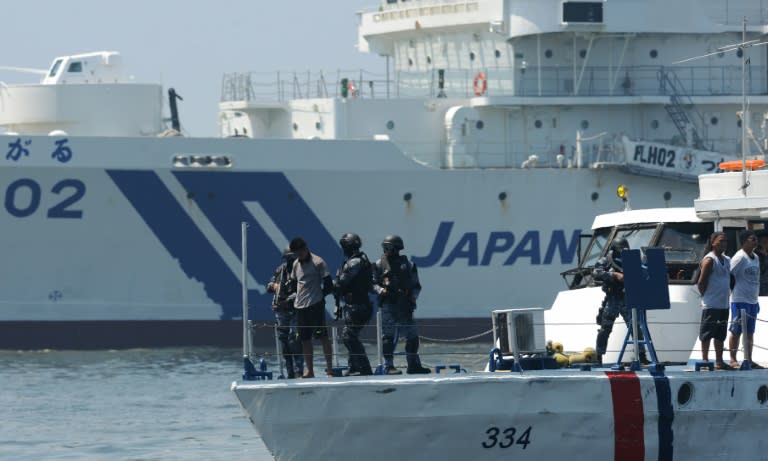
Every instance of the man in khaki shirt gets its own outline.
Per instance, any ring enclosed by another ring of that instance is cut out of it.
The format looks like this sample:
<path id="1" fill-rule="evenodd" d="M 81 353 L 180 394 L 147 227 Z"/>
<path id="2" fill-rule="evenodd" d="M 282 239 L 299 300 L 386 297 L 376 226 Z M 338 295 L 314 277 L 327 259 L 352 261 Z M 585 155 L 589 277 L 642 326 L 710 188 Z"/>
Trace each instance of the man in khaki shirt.
<path id="1" fill-rule="evenodd" d="M 297 323 L 302 346 L 306 370 L 302 378 L 314 378 L 312 338 L 321 340 L 326 362 L 326 376 L 333 376 L 332 354 L 330 341 L 325 323 L 325 296 L 332 292 L 332 280 L 324 259 L 310 252 L 305 241 L 301 238 L 294 238 L 290 243 L 289 248 L 296 256 L 296 260 L 293 265 L 291 275 L 291 281 L 295 286 L 296 296 L 294 305 L 297 315 Z"/>

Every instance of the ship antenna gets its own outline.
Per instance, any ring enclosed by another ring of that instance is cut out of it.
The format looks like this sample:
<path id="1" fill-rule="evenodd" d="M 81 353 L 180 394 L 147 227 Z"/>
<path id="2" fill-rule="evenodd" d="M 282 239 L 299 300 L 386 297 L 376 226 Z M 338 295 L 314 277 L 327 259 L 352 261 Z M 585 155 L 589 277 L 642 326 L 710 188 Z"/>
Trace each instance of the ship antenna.
<path id="1" fill-rule="evenodd" d="M 746 41 L 746 31 L 747 19 L 745 15 L 742 22 L 742 42 L 721 47 L 714 52 L 677 61 L 672 63 L 673 65 L 703 58 L 718 54 L 734 51 L 741 50 L 742 66 L 742 100 L 741 123 L 741 136 L 742 184 L 740 188 L 744 196 L 746 196 L 747 189 L 750 185 L 747 179 L 747 174 L 746 161 L 748 145 L 747 144 L 747 125 L 749 117 L 747 115 L 746 73 L 746 68 L 750 61 L 746 55 L 746 49 L 755 46 L 768 45 L 768 41 L 750 40 Z"/>

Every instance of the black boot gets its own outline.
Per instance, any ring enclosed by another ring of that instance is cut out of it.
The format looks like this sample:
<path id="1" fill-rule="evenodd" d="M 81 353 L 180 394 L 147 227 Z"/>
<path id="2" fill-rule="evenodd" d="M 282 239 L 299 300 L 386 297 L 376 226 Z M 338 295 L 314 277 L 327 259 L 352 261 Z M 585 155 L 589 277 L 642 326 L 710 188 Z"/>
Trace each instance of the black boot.
<path id="1" fill-rule="evenodd" d="M 410 374 L 426 374 L 431 373 L 431 370 L 422 366 L 418 353 L 419 341 L 418 337 L 414 338 L 411 338 L 406 341 L 406 347 L 407 373 Z"/>

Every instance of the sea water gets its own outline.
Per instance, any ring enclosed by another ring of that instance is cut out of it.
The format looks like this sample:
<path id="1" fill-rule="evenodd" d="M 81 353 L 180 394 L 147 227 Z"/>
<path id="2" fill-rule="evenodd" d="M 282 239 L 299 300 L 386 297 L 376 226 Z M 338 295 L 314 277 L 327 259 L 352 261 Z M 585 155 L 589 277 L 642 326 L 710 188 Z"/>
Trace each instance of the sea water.
<path id="1" fill-rule="evenodd" d="M 111 351 L 0 351 L 0 460 L 272 460 L 271 456 L 246 417 L 230 389 L 231 382 L 242 376 L 242 351 L 235 349 L 189 348 L 172 349 Z M 482 368 L 489 346 L 484 344 L 447 345 L 423 344 L 422 359 L 426 365 L 458 363 L 469 369 Z M 396 357 L 396 365 L 404 367 L 404 357 Z M 375 351 L 375 345 L 366 345 L 368 351 Z M 275 369 L 276 362 L 270 359 L 271 369 Z M 316 346 L 315 358 L 321 355 Z M 322 370 L 324 366 L 318 363 L 316 369 Z"/>

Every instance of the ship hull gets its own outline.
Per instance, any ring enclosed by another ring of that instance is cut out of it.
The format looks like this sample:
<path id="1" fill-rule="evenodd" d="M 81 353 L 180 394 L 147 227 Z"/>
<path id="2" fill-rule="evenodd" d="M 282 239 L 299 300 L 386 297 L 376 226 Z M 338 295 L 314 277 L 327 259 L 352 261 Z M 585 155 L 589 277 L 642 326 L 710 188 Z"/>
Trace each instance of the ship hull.
<path id="1" fill-rule="evenodd" d="M 72 331 L 114 330 L 114 325 L 136 325 L 137 339 L 151 322 L 168 322 L 167 326 L 208 325 L 241 319 L 241 222 L 248 223 L 249 318 L 261 323 L 272 321 L 271 296 L 264 289 L 287 241 L 301 235 L 334 272 L 343 258 L 337 240 L 345 232 L 358 232 L 371 259 L 379 257 L 381 239 L 392 232 L 403 236 L 406 254 L 417 264 L 424 289 L 415 316 L 423 320 L 487 319 L 487 309 L 508 306 L 549 306 L 562 284 L 556 273 L 576 265 L 580 234 L 589 232 L 592 216 L 622 207 L 613 192 L 619 182 L 629 186 L 633 207 L 688 205 L 697 193 L 693 184 L 627 174 L 617 169 L 556 169 L 440 170 L 414 163 L 390 142 L 358 141 L 281 141 L 238 139 L 63 138 L 72 155 L 65 161 L 55 155 L 57 137 L 18 137 L 29 152 L 14 159 L 10 148 L 0 172 L 4 208 L 0 222 L 8 245 L 0 269 L 4 285 L 0 310 L 0 325 L 11 330 L 43 325 L 47 322 L 69 322 Z M 197 344 L 207 336 L 181 333 L 177 343 Z M 52 341 L 50 345 L 64 348 L 80 344 Z M 120 347 L 121 341 L 103 341 L 103 347 Z M 11 340 L 3 340 L 2 348 L 16 348 Z M 476 323 L 464 332 L 477 334 Z M 189 342 L 180 338 L 201 336 Z M 44 339 L 34 347 L 46 347 Z"/>

